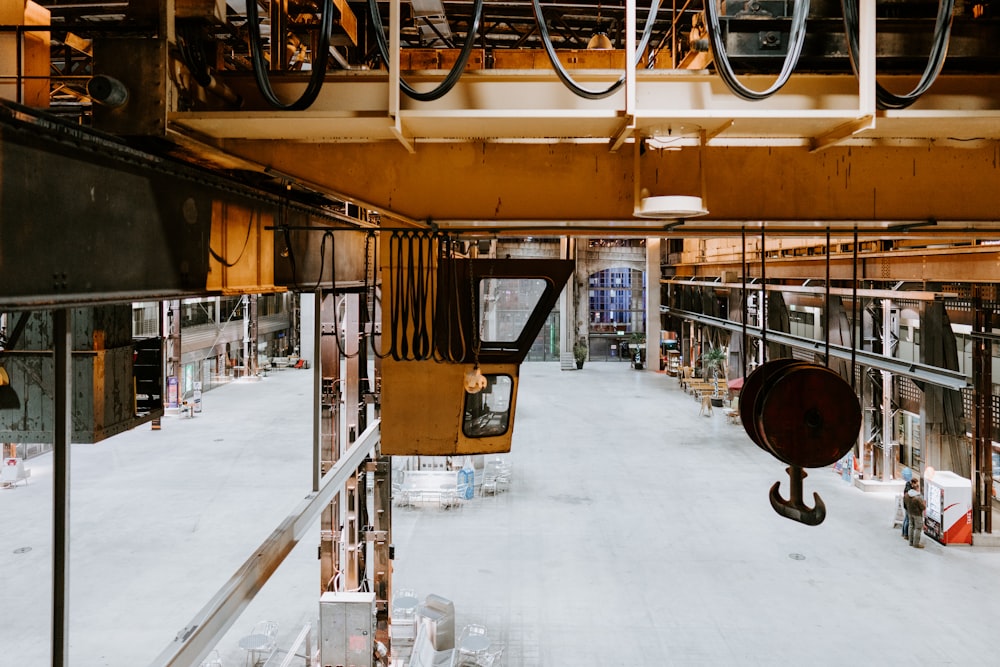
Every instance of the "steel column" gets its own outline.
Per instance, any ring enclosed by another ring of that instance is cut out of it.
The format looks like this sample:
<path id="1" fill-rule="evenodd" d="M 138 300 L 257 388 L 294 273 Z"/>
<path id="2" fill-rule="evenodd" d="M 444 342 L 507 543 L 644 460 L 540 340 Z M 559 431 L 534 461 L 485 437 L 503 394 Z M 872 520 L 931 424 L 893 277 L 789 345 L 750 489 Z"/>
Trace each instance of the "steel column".
<path id="1" fill-rule="evenodd" d="M 366 407 L 361 397 L 359 339 L 360 303 L 358 293 L 342 295 L 344 310 L 342 351 L 346 361 L 346 374 L 344 386 L 345 410 L 348 443 L 353 443 L 366 416 Z M 363 481 L 357 472 L 348 480 L 345 489 L 342 541 L 344 550 L 344 561 L 342 569 L 345 590 L 353 590 L 359 586 L 363 575 L 362 568 L 364 560 L 360 551 L 365 547 L 360 539 L 363 510 L 361 504 L 365 502 Z"/>
<path id="2" fill-rule="evenodd" d="M 339 349 L 333 336 L 333 324 L 336 320 L 336 306 L 333 294 L 320 292 L 317 297 L 320 302 L 318 324 L 321 353 L 318 358 L 322 371 L 321 460 L 321 470 L 324 475 L 340 458 L 342 447 L 340 419 L 340 376 L 341 362 Z M 341 497 L 339 491 L 332 498 L 329 506 L 324 509 L 321 520 L 320 561 L 321 591 L 333 590 L 334 579 L 341 569 Z"/>
<path id="3" fill-rule="evenodd" d="M 322 290 L 318 288 L 314 292 L 313 307 L 314 311 L 313 342 L 313 447 L 312 490 L 316 491 L 323 473 L 322 469 L 323 451 L 323 379 L 324 366 L 322 355 L 322 309 L 323 299 Z"/>
<path id="4" fill-rule="evenodd" d="M 365 535 L 369 550 L 368 561 L 376 597 L 376 640 L 390 647 L 389 631 L 390 607 L 392 584 L 392 564 L 390 558 L 390 546 L 392 538 L 391 523 L 391 457 L 379 456 L 377 460 L 367 465 L 373 482 L 369 487 L 372 499 L 370 524 Z"/>
<path id="5" fill-rule="evenodd" d="M 53 575 L 52 590 L 52 667 L 62 667 L 68 665 L 69 616 L 70 516 L 70 451 L 72 423 L 72 311 L 68 309 L 54 310 L 53 332 L 55 359 L 55 394 L 53 474 L 53 529 L 52 552 Z"/>
<path id="6" fill-rule="evenodd" d="M 977 285 L 973 305 L 974 310 L 973 341 L 973 403 L 974 481 L 974 493 L 973 532 L 992 532 L 992 421 L 992 339 L 988 336 L 976 336 L 975 334 L 992 333 L 993 310 L 983 305 L 982 288 Z"/>
<path id="7" fill-rule="evenodd" d="M 659 279 L 661 272 L 660 262 L 661 242 L 660 238 L 647 238 L 646 244 L 646 368 L 660 370 L 660 345 L 662 322 L 660 313 L 661 309 L 661 287 Z"/>
<path id="8" fill-rule="evenodd" d="M 882 481 L 888 481 L 892 478 L 891 474 L 892 468 L 892 455 L 891 450 L 893 438 L 892 420 L 893 416 L 892 407 L 892 373 L 886 370 L 881 370 L 882 382 L 882 410 L 883 454 Z M 882 335 L 883 355 L 892 357 L 894 352 L 891 339 L 892 319 L 891 321 L 892 301 L 888 299 L 882 299 L 882 306 L 883 326 Z"/>

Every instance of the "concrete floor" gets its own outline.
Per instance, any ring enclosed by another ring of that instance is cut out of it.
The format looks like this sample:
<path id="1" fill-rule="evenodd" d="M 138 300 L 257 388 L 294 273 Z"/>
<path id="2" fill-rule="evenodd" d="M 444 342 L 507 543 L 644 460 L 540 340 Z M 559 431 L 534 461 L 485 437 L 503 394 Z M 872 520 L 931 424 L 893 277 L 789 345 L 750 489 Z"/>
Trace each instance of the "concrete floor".
<path id="1" fill-rule="evenodd" d="M 893 493 L 861 491 L 828 470 L 813 470 L 805 481 L 806 496 L 817 490 L 828 506 L 825 523 L 812 528 L 778 517 L 769 506 L 768 489 L 778 479 L 788 494 L 784 466 L 750 442 L 741 427 L 727 423 L 721 410 L 706 418 L 674 378 L 613 363 L 588 363 L 582 371 L 560 371 L 557 363 L 523 365 L 515 427 L 512 489 L 495 497 L 477 497 L 458 510 L 396 508 L 394 515 L 394 585 L 453 600 L 457 627 L 480 622 L 506 647 L 505 666 L 709 665 L 986 664 L 1000 660 L 993 629 L 1000 614 L 1000 548 L 942 546 L 924 537 L 926 550 L 910 549 L 891 526 Z M 235 383 L 205 394 L 203 413 L 194 419 L 167 418 L 161 432 L 142 427 L 99 444 L 72 447 L 71 666 L 137 666 L 152 661 L 309 490 L 311 372 L 287 370 L 257 382 Z M 0 491 L 0 567 L 6 576 L 0 590 L 1 665 L 48 664 L 51 537 L 51 456 L 32 459 L 29 486 Z M 244 664 L 237 642 L 261 618 L 280 622 L 279 646 L 287 647 L 304 623 L 316 618 L 319 583 L 316 538 L 300 544 L 216 648 L 225 665 Z"/>

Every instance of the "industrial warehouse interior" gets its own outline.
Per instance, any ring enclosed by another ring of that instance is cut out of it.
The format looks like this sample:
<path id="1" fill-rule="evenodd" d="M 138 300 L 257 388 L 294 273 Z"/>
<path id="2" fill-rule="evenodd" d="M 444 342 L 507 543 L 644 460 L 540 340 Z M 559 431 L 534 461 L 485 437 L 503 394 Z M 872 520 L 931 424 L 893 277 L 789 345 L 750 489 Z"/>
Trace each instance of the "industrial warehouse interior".
<path id="1" fill-rule="evenodd" d="M 357 666 L 840 664 L 847 656 L 859 663 L 971 664 L 990 654 L 1000 540 L 993 528 L 1000 467 L 996 327 L 1000 219 L 996 214 L 1000 95 L 993 2 L 740 2 L 337 0 L 15 0 L 0 7 L 0 494 L 3 510 L 5 664 Z"/>

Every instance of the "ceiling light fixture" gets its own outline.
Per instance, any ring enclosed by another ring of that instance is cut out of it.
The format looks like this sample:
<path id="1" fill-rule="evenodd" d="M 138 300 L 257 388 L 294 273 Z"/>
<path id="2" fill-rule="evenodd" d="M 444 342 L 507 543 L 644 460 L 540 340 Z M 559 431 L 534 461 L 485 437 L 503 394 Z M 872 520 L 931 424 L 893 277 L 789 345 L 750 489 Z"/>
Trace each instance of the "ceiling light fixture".
<path id="1" fill-rule="evenodd" d="M 601 2 L 598 0 L 598 12 L 594 32 L 587 45 L 587 50 L 609 50 L 614 48 L 613 44 L 605 31 L 601 29 Z"/>
<path id="2" fill-rule="evenodd" d="M 586 48 L 589 50 L 610 50 L 614 48 L 610 39 L 606 32 L 602 31 L 596 31 L 589 40 Z"/>
<path id="3" fill-rule="evenodd" d="M 634 208 L 633 215 L 640 218 L 685 220 L 689 218 L 704 216 L 709 213 L 705 199 L 704 146 L 706 142 L 705 130 L 698 130 L 698 162 L 700 197 L 688 194 L 680 195 L 652 195 L 647 188 L 641 188 L 640 156 L 643 147 L 641 138 L 637 136 L 634 159 Z"/>

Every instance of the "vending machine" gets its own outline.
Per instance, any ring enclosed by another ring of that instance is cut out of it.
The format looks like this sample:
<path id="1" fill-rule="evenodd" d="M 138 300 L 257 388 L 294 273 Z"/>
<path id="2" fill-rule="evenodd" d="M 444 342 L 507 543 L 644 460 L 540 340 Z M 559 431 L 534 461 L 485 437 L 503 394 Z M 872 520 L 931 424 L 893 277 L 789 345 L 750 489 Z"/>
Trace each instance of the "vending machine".
<path id="1" fill-rule="evenodd" d="M 943 544 L 972 544 L 972 485 L 970 480 L 949 471 L 937 471 L 930 477 L 924 479 L 927 506 L 925 520 L 925 531 L 928 536 Z"/>

